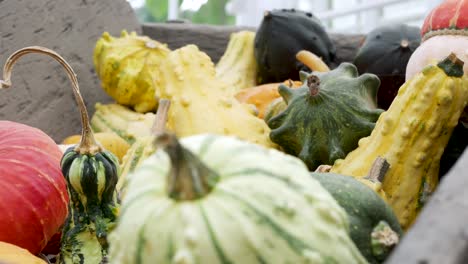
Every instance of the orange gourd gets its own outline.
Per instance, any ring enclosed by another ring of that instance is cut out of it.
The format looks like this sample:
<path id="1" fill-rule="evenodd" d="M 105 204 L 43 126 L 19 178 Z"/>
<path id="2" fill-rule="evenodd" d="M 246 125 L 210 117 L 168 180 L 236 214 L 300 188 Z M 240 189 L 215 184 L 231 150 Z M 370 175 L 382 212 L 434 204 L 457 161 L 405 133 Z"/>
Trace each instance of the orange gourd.
<path id="1" fill-rule="evenodd" d="M 263 118 L 265 113 L 266 109 L 271 102 L 280 96 L 278 92 L 278 88 L 281 83 L 269 83 L 245 89 L 242 90 L 235 95 L 236 99 L 240 102 L 249 104 L 253 104 L 257 109 L 259 118 Z M 285 81 L 284 84 L 294 88 L 300 87 L 302 83 L 299 81 Z"/>

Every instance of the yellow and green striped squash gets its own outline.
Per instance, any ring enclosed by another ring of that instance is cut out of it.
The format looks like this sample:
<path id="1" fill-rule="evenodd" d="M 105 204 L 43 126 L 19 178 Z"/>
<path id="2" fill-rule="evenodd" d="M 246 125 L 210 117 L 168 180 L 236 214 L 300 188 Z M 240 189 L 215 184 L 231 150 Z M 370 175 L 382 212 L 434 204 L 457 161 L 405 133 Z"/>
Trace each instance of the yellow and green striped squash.
<path id="1" fill-rule="evenodd" d="M 156 80 L 159 78 L 159 71 L 160 63 L 170 51 L 165 44 L 156 41 L 146 36 L 139 36 L 134 32 L 128 33 L 123 30 L 120 38 L 113 37 L 107 32 L 103 33 L 102 37 L 97 41 L 94 51 L 93 60 L 96 72 L 101 81 L 101 84 L 106 93 L 120 104 L 134 108 L 135 111 L 143 113 L 156 110 L 157 101 L 154 95 L 157 88 Z"/>
<path id="2" fill-rule="evenodd" d="M 110 241 L 109 263 L 129 264 L 134 263 L 204 263 L 208 264 L 225 263 L 348 263 L 367 263 L 349 237 L 349 223 L 345 212 L 325 189 L 315 179 L 311 178 L 306 166 L 298 159 L 276 150 L 267 148 L 232 137 L 209 134 L 201 134 L 181 139 L 180 144 L 174 136 L 157 140 L 166 144 L 157 146 L 157 151 L 140 165 L 128 179 L 126 192 L 116 227 L 109 237 Z"/>

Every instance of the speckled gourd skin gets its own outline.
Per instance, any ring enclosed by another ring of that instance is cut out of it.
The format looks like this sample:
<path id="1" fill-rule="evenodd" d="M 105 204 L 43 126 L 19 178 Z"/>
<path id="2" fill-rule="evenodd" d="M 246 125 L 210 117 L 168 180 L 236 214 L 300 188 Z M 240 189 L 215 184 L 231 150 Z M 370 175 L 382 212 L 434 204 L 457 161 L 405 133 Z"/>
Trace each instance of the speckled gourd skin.
<path id="1" fill-rule="evenodd" d="M 468 76 L 448 76 L 442 68 L 433 64 L 426 67 L 423 71 L 407 82 L 400 88 L 397 96 L 388 110 L 380 116 L 375 128 L 369 137 L 364 138 L 359 141 L 359 147 L 347 155 L 344 160 L 337 160 L 333 166 L 331 172 L 358 177 L 364 177 L 372 164 L 372 160 L 380 156 L 386 159 L 390 165 L 382 186 L 387 196 L 388 201 L 396 213 L 403 228 L 407 228 L 411 225 L 430 194 L 435 188 L 438 182 L 438 173 L 441 156 L 453 130 L 468 100 Z M 462 67 L 459 72 L 463 75 Z"/>
<path id="2" fill-rule="evenodd" d="M 246 30 L 237 32 L 231 34 L 226 50 L 215 67 L 216 71 L 216 77 L 227 84 L 224 88 L 227 89 L 226 92 L 233 94 L 243 89 L 255 86 L 257 77 L 257 64 L 254 55 L 254 44 L 255 32 Z"/>
<path id="3" fill-rule="evenodd" d="M 157 263 L 161 264 L 178 263 L 240 263 L 244 264 L 263 263 L 367 263 L 348 236 L 348 220 L 344 211 L 324 188 L 315 180 L 311 178 L 307 169 L 300 160 L 273 149 L 268 149 L 231 137 L 204 134 L 183 138 L 180 143 L 220 177 L 210 192 L 197 200 L 179 201 L 169 197 L 167 185 L 168 175 L 171 167 L 168 155 L 160 149 L 135 170 L 128 183 L 126 195 L 122 202 L 121 213 L 116 228 L 110 236 L 110 263 L 133 264 Z"/>
<path id="4" fill-rule="evenodd" d="M 102 87 L 117 103 L 134 108 L 138 112 L 147 112 L 156 110 L 157 101 L 154 95 L 156 87 L 156 81 L 159 77 L 159 70 L 161 61 L 165 58 L 170 51 L 165 44 L 160 43 L 146 36 L 138 36 L 135 31 L 129 34 L 124 29 L 120 38 L 113 37 L 107 32 L 103 33 L 102 37 L 97 41 L 94 51 L 93 60 L 97 75 L 100 78 Z"/>
<path id="5" fill-rule="evenodd" d="M 226 84 L 221 80 L 216 78 L 214 65 L 210 58 L 194 45 L 188 45 L 170 53 L 167 58 L 161 66 L 161 75 L 159 88 L 156 92 L 157 97 L 171 100 L 171 106 L 169 110 L 167 127 L 179 137 L 183 137 L 203 133 L 210 133 L 236 136 L 247 141 L 269 147 L 276 147 L 269 139 L 269 129 L 263 120 L 257 117 L 248 105 L 239 102 L 223 88 Z"/>
<path id="6" fill-rule="evenodd" d="M 374 127 L 376 121 L 383 110 L 376 108 L 376 96 L 380 82 L 374 74 L 364 74 L 359 76 L 356 67 L 349 63 L 342 63 L 339 67 L 329 72 L 315 72 L 309 75 L 302 73 L 301 79 L 304 83 L 303 88 L 291 89 L 284 85 L 279 86 L 279 92 L 287 105 L 286 109 L 268 120 L 268 125 L 271 129 L 270 137 L 272 141 L 278 144 L 288 153 L 296 156 L 303 160 L 311 170 L 315 170 L 319 165 L 326 164 L 331 165 L 337 159 L 345 157 L 347 153 L 357 147 L 358 140 L 369 135 Z M 311 95 L 308 86 L 308 78 L 313 75 L 320 79 L 319 89 L 317 95 Z"/>

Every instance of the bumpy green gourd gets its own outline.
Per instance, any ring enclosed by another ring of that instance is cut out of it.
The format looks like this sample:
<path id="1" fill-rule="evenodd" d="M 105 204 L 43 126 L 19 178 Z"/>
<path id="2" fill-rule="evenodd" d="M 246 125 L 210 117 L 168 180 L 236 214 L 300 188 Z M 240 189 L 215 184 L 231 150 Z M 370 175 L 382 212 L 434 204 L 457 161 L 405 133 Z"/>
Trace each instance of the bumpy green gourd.
<path id="1" fill-rule="evenodd" d="M 159 77 L 160 64 L 170 51 L 165 44 L 160 43 L 146 36 L 138 36 L 135 31 L 128 34 L 124 29 L 120 38 L 114 38 L 107 32 L 103 33 L 102 37 L 97 41 L 94 51 L 93 60 L 97 75 L 100 79 L 103 88 L 117 103 L 134 108 L 138 112 L 147 112 L 156 110 L 157 101 L 154 95 L 155 91 L 158 87 L 156 82 Z"/>
<path id="2" fill-rule="evenodd" d="M 112 132 L 124 139 L 127 143 L 132 144 L 140 137 L 149 136 L 151 128 L 155 119 L 155 114 L 150 112 L 145 114 L 136 112 L 127 107 L 117 104 L 106 104 L 96 103 L 95 108 L 95 112 L 92 117 L 91 122 L 92 129 L 96 132 Z"/>
<path id="3" fill-rule="evenodd" d="M 365 74 L 358 76 L 356 67 L 349 63 L 342 63 L 339 67 L 329 72 L 315 72 L 311 74 L 301 73 L 301 80 L 304 84 L 301 88 L 293 89 L 281 84 L 278 91 L 287 105 L 286 109 L 268 120 L 268 125 L 271 129 L 270 137 L 272 141 L 281 146 L 287 153 L 297 156 L 304 161 L 311 171 L 321 164 L 331 165 L 336 159 L 343 158 L 351 151 L 358 146 L 358 140 L 370 134 L 379 116 L 384 111 L 376 108 L 376 96 L 380 82 L 374 74 Z"/>
<path id="4" fill-rule="evenodd" d="M 305 164 L 295 157 L 232 137 L 208 134 L 185 137 L 179 142 L 173 135 L 164 134 L 157 138 L 158 150 L 133 172 L 128 184 L 117 226 L 110 236 L 110 263 L 129 264 L 139 263 L 143 264 L 202 263 L 207 264 L 230 263 L 248 264 L 275 263 L 367 263 L 349 237 L 348 220 L 345 212 L 322 186 L 310 176 Z"/>

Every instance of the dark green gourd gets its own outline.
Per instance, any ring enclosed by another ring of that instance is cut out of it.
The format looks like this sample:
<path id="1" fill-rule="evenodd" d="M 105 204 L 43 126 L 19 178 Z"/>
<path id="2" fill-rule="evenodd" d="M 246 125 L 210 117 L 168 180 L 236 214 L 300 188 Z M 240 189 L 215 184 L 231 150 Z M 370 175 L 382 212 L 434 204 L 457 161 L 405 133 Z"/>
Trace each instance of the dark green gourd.
<path id="1" fill-rule="evenodd" d="M 366 73 L 372 73 L 377 75 L 381 81 L 381 85 L 379 89 L 377 102 L 380 108 L 387 109 L 395 98 L 400 87 L 404 84 L 405 80 L 406 67 L 412 54 L 420 44 L 421 40 L 420 28 L 403 24 L 391 25 L 377 27 L 368 34 L 353 61 L 361 74 Z"/>
<path id="2" fill-rule="evenodd" d="M 293 89 L 281 84 L 278 90 L 287 105 L 285 110 L 268 120 L 268 125 L 271 129 L 270 137 L 273 142 L 281 146 L 286 153 L 297 156 L 304 161 L 311 171 L 321 164 L 332 165 L 336 159 L 344 158 L 346 154 L 357 147 L 359 139 L 370 135 L 378 118 L 383 111 L 376 108 L 376 97 L 380 82 L 376 75 L 370 74 L 358 75 L 356 67 L 349 63 L 341 63 L 339 67 L 329 72 L 315 72 L 311 74 L 301 72 L 301 80 L 304 84 L 299 88 Z"/>
<path id="3" fill-rule="evenodd" d="M 110 152 L 103 149 L 95 140 L 89 122 L 88 114 L 83 100 L 80 93 L 76 76 L 70 65 L 59 55 L 53 51 L 42 47 L 32 47 L 27 51 L 46 54 L 54 58 L 65 68 L 72 83 L 73 92 L 81 113 L 82 129 L 81 143 L 66 150 L 61 161 L 62 172 L 66 180 L 68 193 L 70 198 L 67 218 L 62 231 L 61 250 L 58 263 L 71 264 L 97 264 L 106 262 L 108 246 L 107 235 L 114 224 L 117 214 L 117 195 L 115 188 L 118 179 L 119 165 L 117 157 Z"/>
<path id="4" fill-rule="evenodd" d="M 338 174 L 313 172 L 312 177 L 320 182 L 323 187 L 331 194 L 342 208 L 346 211 L 350 224 L 350 236 L 353 241 L 367 261 L 372 264 L 377 263 L 382 263 L 398 243 L 403 233 L 397 218 L 392 209 L 374 190 L 352 177 Z M 372 167 L 368 177 L 373 180 L 382 181 L 386 170 L 388 167 L 378 159 Z"/>
<path id="5" fill-rule="evenodd" d="M 303 64 L 296 60 L 296 54 L 302 50 L 307 50 L 322 58 L 325 63 L 329 64 L 334 60 L 336 51 L 334 45 L 320 21 L 317 17 L 310 13 L 292 9 L 266 11 L 263 19 L 256 33 L 255 40 L 254 54 L 258 67 L 258 83 L 282 82 L 288 79 L 297 80 L 299 76 L 299 71 L 306 68 Z"/>

